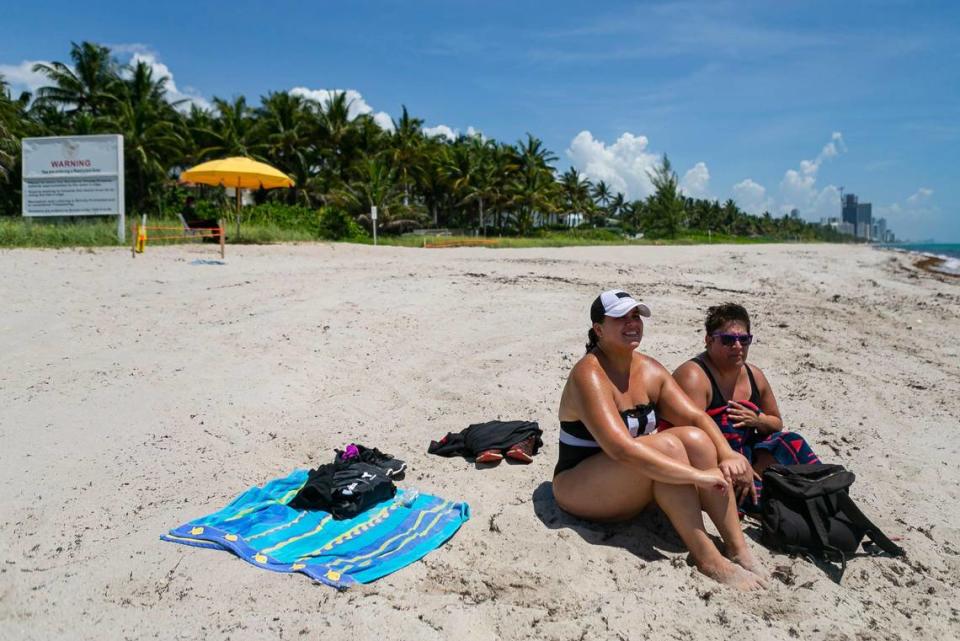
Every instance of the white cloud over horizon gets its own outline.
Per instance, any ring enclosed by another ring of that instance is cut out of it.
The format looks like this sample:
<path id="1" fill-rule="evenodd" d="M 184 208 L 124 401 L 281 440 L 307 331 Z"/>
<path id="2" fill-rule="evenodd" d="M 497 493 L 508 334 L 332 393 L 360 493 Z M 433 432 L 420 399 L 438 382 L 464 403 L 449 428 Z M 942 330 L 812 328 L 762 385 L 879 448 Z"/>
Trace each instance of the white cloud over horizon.
<path id="1" fill-rule="evenodd" d="M 823 163 L 847 151 L 841 132 L 833 132 L 830 139 L 821 149 L 817 156 L 811 160 L 800 160 L 798 169 L 787 169 L 779 185 L 779 198 L 775 199 L 767 193 L 766 188 L 749 178 L 734 185 L 732 189 L 734 199 L 743 210 L 755 215 L 768 211 L 772 214 L 779 215 L 789 214 L 792 209 L 797 209 L 805 220 L 816 221 L 824 217 L 834 217 L 838 215 L 840 199 L 840 189 L 831 184 L 821 188 L 817 184 L 818 173 Z"/>
<path id="2" fill-rule="evenodd" d="M 127 51 L 132 54 L 128 64 L 132 66 L 142 62 L 150 67 L 153 72 L 154 79 L 167 78 L 166 86 L 168 98 L 171 102 L 185 101 L 176 108 L 182 111 L 188 111 L 192 104 L 204 109 L 211 109 L 211 103 L 196 90 L 191 87 L 185 87 L 181 90 L 177 85 L 168 66 L 161 62 L 158 56 L 147 47 L 137 44 L 113 46 L 113 51 Z"/>
<path id="3" fill-rule="evenodd" d="M 707 199 L 711 198 L 709 190 L 710 173 L 705 163 L 701 161 L 696 163 L 691 169 L 686 172 L 680 182 L 680 189 L 687 197 L 696 198 Z"/>
<path id="4" fill-rule="evenodd" d="M 423 127 L 422 130 L 427 137 L 444 137 L 450 140 L 455 140 L 459 135 L 459 131 L 443 124 L 442 124 L 431 127 Z"/>
<path id="5" fill-rule="evenodd" d="M 620 192 L 629 200 L 645 198 L 654 192 L 650 175 L 660 163 L 661 154 L 649 151 L 649 141 L 646 136 L 625 132 L 611 145 L 593 137 L 589 130 L 583 130 L 574 137 L 566 151 L 567 156 L 574 167 L 593 182 L 605 181 L 614 192 Z M 709 186 L 710 174 L 707 164 L 701 161 L 685 172 L 679 182 L 680 189 L 687 196 L 697 198 L 710 198 Z"/>
<path id="6" fill-rule="evenodd" d="M 627 199 L 644 198 L 654 191 L 648 173 L 656 166 L 659 156 L 647 151 L 648 139 L 644 136 L 638 136 L 626 131 L 611 146 L 595 138 L 589 130 L 583 130 L 574 137 L 566 151 L 566 155 L 580 172 L 594 182 L 605 181 L 614 192 L 622 192 Z"/>
<path id="7" fill-rule="evenodd" d="M 749 178 L 748 178 L 734 185 L 732 189 L 733 199 L 742 210 L 753 215 L 760 215 L 766 211 L 770 211 L 773 207 L 773 200 L 767 195 L 766 190 L 763 186 Z"/>
<path id="8" fill-rule="evenodd" d="M 874 208 L 874 219 L 884 217 L 887 221 L 887 227 L 893 231 L 899 239 L 910 238 L 917 240 L 936 237 L 936 229 L 941 220 L 941 210 L 933 200 L 934 190 L 928 187 L 921 186 L 911 195 L 902 200 L 886 205 L 879 205 Z"/>
<path id="9" fill-rule="evenodd" d="M 178 109 L 187 110 L 192 103 L 206 109 L 211 108 L 211 104 L 197 91 L 190 87 L 179 88 L 174 79 L 173 74 L 167 66 L 159 60 L 159 56 L 146 45 L 136 43 L 112 45 L 109 48 L 113 54 L 130 54 L 127 64 L 134 65 L 141 61 L 148 65 L 153 71 L 154 79 L 167 78 L 166 88 L 170 102 L 186 100 Z M 33 61 L 22 61 L 19 65 L 0 64 L 0 73 L 15 92 L 28 91 L 35 96 L 38 89 L 49 84 L 49 80 L 44 73 L 32 71 L 35 64 L 51 64 L 50 61 L 35 60 Z M 125 75 L 129 77 L 128 71 Z"/>
<path id="10" fill-rule="evenodd" d="M 352 120 L 361 115 L 367 115 L 371 114 L 374 121 L 381 129 L 392 132 L 394 128 L 392 119 L 388 113 L 382 111 L 374 113 L 374 109 L 369 105 L 358 91 L 354 89 L 310 89 L 306 87 L 298 86 L 290 90 L 290 94 L 297 95 L 324 105 L 336 94 L 345 93 L 348 104 L 348 118 Z"/>
<path id="11" fill-rule="evenodd" d="M 35 95 L 37 89 L 48 84 L 48 78 L 42 73 L 33 71 L 33 66 L 37 64 L 50 64 L 49 61 L 39 60 L 26 61 L 26 60 L 16 65 L 4 64 L 0 64 L 0 73 L 14 91 L 16 96 L 23 91 L 28 91 Z"/>

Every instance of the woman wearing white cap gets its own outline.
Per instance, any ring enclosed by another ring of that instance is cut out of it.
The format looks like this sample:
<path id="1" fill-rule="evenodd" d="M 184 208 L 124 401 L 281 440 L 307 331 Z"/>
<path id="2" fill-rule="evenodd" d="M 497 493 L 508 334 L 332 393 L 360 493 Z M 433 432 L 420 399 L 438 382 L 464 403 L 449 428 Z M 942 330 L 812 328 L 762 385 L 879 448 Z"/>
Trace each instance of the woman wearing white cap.
<path id="1" fill-rule="evenodd" d="M 753 492 L 753 470 L 745 458 L 731 449 L 713 420 L 687 397 L 667 370 L 657 361 L 636 351 L 643 336 L 643 318 L 651 315 L 650 309 L 621 290 L 607 290 L 592 305 L 587 353 L 571 370 L 561 398 L 559 459 L 554 473 L 553 490 L 558 505 L 567 512 L 589 520 L 620 520 L 633 517 L 655 500 L 690 551 L 700 572 L 745 591 L 764 587 L 763 572 L 748 549 L 739 523 L 734 488 Z M 730 559 L 722 555 L 705 531 L 701 510 L 706 511 L 724 539 Z M 677 427 L 656 434 L 657 413 Z"/>

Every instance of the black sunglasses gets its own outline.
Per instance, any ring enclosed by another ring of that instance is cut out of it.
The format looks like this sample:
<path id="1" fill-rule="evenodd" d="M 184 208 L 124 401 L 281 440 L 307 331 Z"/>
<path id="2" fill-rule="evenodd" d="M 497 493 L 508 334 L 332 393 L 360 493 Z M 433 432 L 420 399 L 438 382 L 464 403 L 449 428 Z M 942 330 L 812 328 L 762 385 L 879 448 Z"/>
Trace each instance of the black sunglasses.
<path id="1" fill-rule="evenodd" d="M 751 345 L 753 338 L 753 334 L 739 334 L 719 333 L 715 333 L 710 336 L 720 339 L 721 344 L 726 347 L 730 347 L 739 341 L 740 345 L 745 347 Z"/>

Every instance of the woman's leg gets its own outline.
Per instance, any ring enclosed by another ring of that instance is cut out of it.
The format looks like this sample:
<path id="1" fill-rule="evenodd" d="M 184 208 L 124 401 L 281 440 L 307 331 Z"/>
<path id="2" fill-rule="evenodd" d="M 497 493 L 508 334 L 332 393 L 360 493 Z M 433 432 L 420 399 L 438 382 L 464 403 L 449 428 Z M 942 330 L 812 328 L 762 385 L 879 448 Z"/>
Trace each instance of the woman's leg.
<path id="1" fill-rule="evenodd" d="M 654 482 L 634 466 L 614 461 L 602 452 L 557 475 L 553 484 L 554 494 L 559 506 L 574 515 L 591 520 L 621 520 L 639 514 L 654 498 L 664 512 L 687 547 L 700 571 L 717 580 L 742 589 L 755 589 L 761 586 L 758 577 L 734 566 L 722 556 L 705 531 L 697 489 L 692 485 L 679 485 Z M 667 456 L 690 465 L 682 440 L 672 434 L 662 433 L 644 437 L 645 441 Z"/>
<path id="2" fill-rule="evenodd" d="M 764 575 L 765 571 L 755 559 L 747 546 L 740 522 L 736 505 L 736 494 L 733 490 L 723 495 L 712 492 L 700 491 L 700 503 L 716 526 L 728 549 L 731 558 L 737 563 L 749 570 Z M 675 434 L 683 444 L 691 465 L 700 469 L 709 469 L 716 468 L 718 463 L 716 449 L 709 437 L 697 427 L 677 427 L 670 429 L 668 433 Z"/>

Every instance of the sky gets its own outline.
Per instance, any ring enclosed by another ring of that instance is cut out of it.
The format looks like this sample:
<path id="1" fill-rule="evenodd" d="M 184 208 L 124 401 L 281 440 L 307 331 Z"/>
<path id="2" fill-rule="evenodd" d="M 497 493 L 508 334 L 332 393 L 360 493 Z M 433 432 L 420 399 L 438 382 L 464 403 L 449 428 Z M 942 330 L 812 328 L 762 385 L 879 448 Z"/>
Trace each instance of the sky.
<path id="1" fill-rule="evenodd" d="M 535 134 L 556 156 L 559 170 L 572 166 L 634 199 L 650 193 L 649 170 L 667 153 L 688 196 L 735 200 L 746 211 L 779 215 L 796 208 L 807 221 L 840 214 L 840 189 L 872 204 L 874 217 L 883 217 L 900 239 L 960 241 L 960 3 L 912 1 L 644 2 L 393 1 L 230 3 L 179 2 L 147 3 L 93 2 L 78 12 L 75 2 L 19 3 L 0 23 L 0 72 L 17 92 L 46 84 L 31 68 L 36 61 L 69 61 L 70 43 L 88 40 L 110 46 L 120 60 L 144 59 L 169 78 L 173 96 L 208 106 L 212 98 L 243 95 L 253 104 L 270 91 L 288 90 L 323 99 L 332 90 L 350 90 L 356 112 L 370 113 L 387 129 L 405 105 L 431 135 L 480 134 L 509 143 Z"/>

